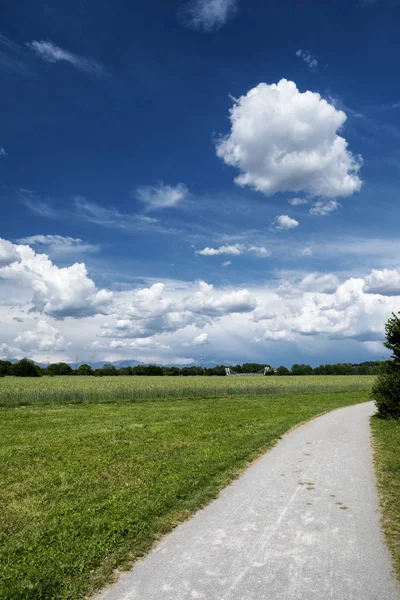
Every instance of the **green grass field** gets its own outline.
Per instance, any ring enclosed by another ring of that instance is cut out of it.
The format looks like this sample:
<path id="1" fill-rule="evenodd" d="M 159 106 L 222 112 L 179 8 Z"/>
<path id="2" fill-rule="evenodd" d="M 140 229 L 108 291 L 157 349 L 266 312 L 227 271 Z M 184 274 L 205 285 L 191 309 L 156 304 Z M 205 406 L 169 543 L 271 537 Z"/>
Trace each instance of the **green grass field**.
<path id="1" fill-rule="evenodd" d="M 117 566 L 122 567 L 148 550 L 156 539 L 209 501 L 255 457 L 275 443 L 282 434 L 295 425 L 333 408 L 368 400 L 372 377 L 236 378 L 112 378 L 67 378 L 0 379 L 1 416 L 0 477 L 2 504 L 0 515 L 0 599 L 12 600 L 82 599 L 105 582 Z"/>
<path id="2" fill-rule="evenodd" d="M 383 525 L 386 538 L 389 548 L 391 549 L 394 561 L 394 565 L 399 581 L 400 579 L 400 421 L 383 420 L 375 417 L 371 420 L 374 439 L 375 459 L 375 464 L 378 480 L 378 484 L 383 515 Z"/>

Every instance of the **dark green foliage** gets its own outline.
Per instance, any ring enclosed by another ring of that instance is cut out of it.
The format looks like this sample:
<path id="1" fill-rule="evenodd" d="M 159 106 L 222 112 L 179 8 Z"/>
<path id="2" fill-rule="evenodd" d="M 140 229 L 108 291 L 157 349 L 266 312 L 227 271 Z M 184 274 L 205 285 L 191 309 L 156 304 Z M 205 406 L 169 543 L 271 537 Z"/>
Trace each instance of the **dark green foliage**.
<path id="1" fill-rule="evenodd" d="M 382 364 L 381 371 L 374 384 L 372 390 L 372 397 L 374 398 L 378 413 L 382 418 L 387 418 L 400 419 L 400 318 L 393 313 L 392 317 L 388 319 L 385 328 L 386 338 L 385 347 L 392 351 L 392 359 Z"/>
<path id="2" fill-rule="evenodd" d="M 313 374 L 313 370 L 311 366 L 303 364 L 299 365 L 295 363 L 292 367 L 291 371 L 292 375 L 311 375 Z"/>
<path id="3" fill-rule="evenodd" d="M 71 366 L 64 362 L 62 362 L 58 363 L 50 364 L 46 369 L 46 374 L 51 376 L 62 375 L 71 375 L 75 374 Z"/>
<path id="4" fill-rule="evenodd" d="M 277 368 L 277 375 L 282 376 L 291 374 L 288 368 L 284 366 L 281 366 Z"/>
<path id="5" fill-rule="evenodd" d="M 384 418 L 389 418 L 400 419 L 400 369 L 381 373 L 377 378 L 372 389 L 372 396 L 374 399 L 379 415 Z"/>
<path id="6" fill-rule="evenodd" d="M 19 377 L 37 377 L 41 376 L 41 371 L 40 367 L 30 360 L 26 358 L 24 358 L 17 363 L 12 366 L 12 375 Z"/>
<path id="7" fill-rule="evenodd" d="M 388 319 L 388 320 L 385 326 L 386 342 L 384 342 L 384 346 L 388 349 L 392 351 L 392 360 L 400 365 L 400 318 L 392 312 L 392 317 Z M 398 314 L 400 315 L 400 311 Z"/>
<path id="8" fill-rule="evenodd" d="M 126 376 L 131 376 L 133 375 L 133 371 L 132 367 L 128 366 L 129 367 L 121 367 L 119 370 L 119 375 Z"/>
<path id="9" fill-rule="evenodd" d="M 195 376 L 204 375 L 204 371 L 203 368 L 196 366 L 193 366 L 189 367 L 185 367 L 181 369 L 180 374 L 183 376 Z"/>
<path id="10" fill-rule="evenodd" d="M 84 364 L 80 365 L 77 371 L 77 375 L 87 376 L 92 375 L 93 375 L 93 370 L 91 366 L 87 364 Z"/>
<path id="11" fill-rule="evenodd" d="M 9 361 L 0 360 L 0 375 L 1 377 L 12 374 L 12 363 Z"/>

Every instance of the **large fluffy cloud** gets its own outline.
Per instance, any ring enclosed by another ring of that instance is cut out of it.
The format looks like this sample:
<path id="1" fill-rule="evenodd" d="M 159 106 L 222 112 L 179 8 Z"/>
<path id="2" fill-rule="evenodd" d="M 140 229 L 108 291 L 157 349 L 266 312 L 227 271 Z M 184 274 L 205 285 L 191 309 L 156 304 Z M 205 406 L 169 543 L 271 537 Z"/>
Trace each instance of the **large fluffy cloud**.
<path id="1" fill-rule="evenodd" d="M 138 338 L 151 336 L 155 334 L 177 331 L 191 325 L 202 326 L 226 315 L 238 313 L 247 313 L 253 311 L 257 303 L 248 290 L 242 289 L 232 291 L 215 289 L 211 284 L 201 281 L 194 287 L 182 294 L 171 293 L 163 283 L 157 283 L 148 288 L 138 290 L 127 293 L 121 301 L 116 301 L 111 321 L 104 325 L 102 335 L 106 337 L 127 338 Z"/>
<path id="2" fill-rule="evenodd" d="M 59 330 L 53 327 L 43 320 L 38 320 L 36 327 L 32 330 L 26 330 L 16 337 L 15 344 L 23 353 L 57 351 L 61 351 L 66 349 L 66 343 Z"/>
<path id="3" fill-rule="evenodd" d="M 53 264 L 46 254 L 38 254 L 28 246 L 5 243 L 1 239 L 0 248 L 3 248 L 3 265 L 0 269 L 0 278 L 13 280 L 18 285 L 31 291 L 31 309 L 58 318 L 70 317 L 80 318 L 104 312 L 112 299 L 112 292 L 104 290 L 97 290 L 94 282 L 88 277 L 86 268 L 83 263 L 76 263 L 68 267 L 60 268 Z"/>
<path id="4" fill-rule="evenodd" d="M 365 278 L 364 289 L 365 293 L 379 294 L 386 296 L 400 296 L 400 269 L 396 269 L 388 270 L 390 269 L 377 270 L 373 269 L 368 277 Z"/>
<path id="5" fill-rule="evenodd" d="M 329 103 L 318 94 L 310 91 L 301 93 L 294 82 L 283 79 L 276 84 L 261 83 L 235 101 L 230 113 L 231 131 L 217 143 L 217 154 L 226 163 L 239 169 L 241 173 L 235 180 L 241 186 L 247 185 L 269 196 L 277 192 L 304 192 L 312 196 L 332 197 L 349 196 L 360 189 L 361 181 L 358 174 L 362 161 L 348 150 L 345 138 L 338 134 L 346 120 L 346 114 Z"/>
<path id="6" fill-rule="evenodd" d="M 84 265 L 76 264 L 60 269 L 44 255 L 35 253 L 30 247 L 2 242 L 0 246 L 3 265 L 0 269 L 0 319 L 2 335 L 0 353 L 6 356 L 27 355 L 38 360 L 73 358 L 77 355 L 85 360 L 106 360 L 133 358 L 147 362 L 188 362 L 199 357 L 207 342 L 207 360 L 227 361 L 254 360 L 270 362 L 329 361 L 333 344 L 341 349 L 335 358 L 357 361 L 362 357 L 380 358 L 384 351 L 381 343 L 384 333 L 384 324 L 393 311 L 399 311 L 400 293 L 400 269 L 373 270 L 368 276 L 339 281 L 335 275 L 327 273 L 301 273 L 285 272 L 281 281 L 268 279 L 265 283 L 247 287 L 213 286 L 204 282 L 165 281 L 113 292 L 97 289 L 95 283 L 89 278 Z M 42 313 L 38 321 L 37 311 Z"/>
<path id="7" fill-rule="evenodd" d="M 20 257 L 15 246 L 7 240 L 0 238 L 0 268 L 5 267 L 9 265 L 20 261 Z"/>

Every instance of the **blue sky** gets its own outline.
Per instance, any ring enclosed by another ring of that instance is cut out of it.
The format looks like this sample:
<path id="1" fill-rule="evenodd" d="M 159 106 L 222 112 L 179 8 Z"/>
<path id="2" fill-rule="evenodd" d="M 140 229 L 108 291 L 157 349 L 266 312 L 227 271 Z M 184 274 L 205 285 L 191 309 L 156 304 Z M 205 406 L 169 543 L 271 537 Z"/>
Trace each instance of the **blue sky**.
<path id="1" fill-rule="evenodd" d="M 215 0 L 76 2 L 16 2 L 6 8 L 0 31 L 0 75 L 2 79 L 0 143 L 0 286 L 1 356 L 29 356 L 39 360 L 115 360 L 126 358 L 165 363 L 198 361 L 202 353 L 206 362 L 254 361 L 270 363 L 357 361 L 381 358 L 383 326 L 391 311 L 399 308 L 400 291 L 398 181 L 400 170 L 400 83 L 396 74 L 400 43 L 397 27 L 400 5 L 396 0 L 308 1 Z"/>

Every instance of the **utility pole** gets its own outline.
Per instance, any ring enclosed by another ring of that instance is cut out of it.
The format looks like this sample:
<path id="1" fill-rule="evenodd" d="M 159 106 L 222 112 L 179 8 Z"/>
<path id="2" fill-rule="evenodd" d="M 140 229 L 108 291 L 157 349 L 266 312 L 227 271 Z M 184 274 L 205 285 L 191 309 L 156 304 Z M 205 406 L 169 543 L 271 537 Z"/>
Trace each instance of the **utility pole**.
<path id="1" fill-rule="evenodd" d="M 205 375 L 204 368 L 204 358 L 203 353 L 201 353 L 200 362 L 203 376 Z"/>
<path id="2" fill-rule="evenodd" d="M 76 356 L 75 368 L 76 372 L 78 368 L 78 364 L 79 358 L 80 357 Z"/>

